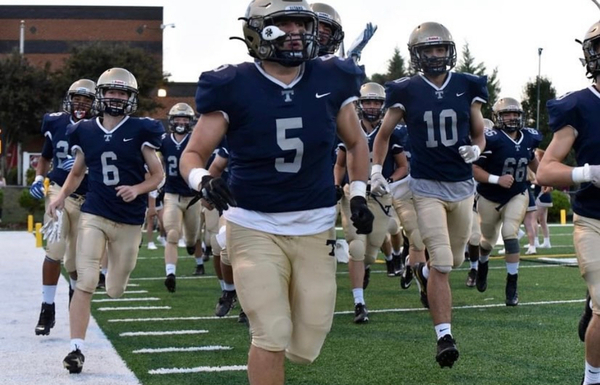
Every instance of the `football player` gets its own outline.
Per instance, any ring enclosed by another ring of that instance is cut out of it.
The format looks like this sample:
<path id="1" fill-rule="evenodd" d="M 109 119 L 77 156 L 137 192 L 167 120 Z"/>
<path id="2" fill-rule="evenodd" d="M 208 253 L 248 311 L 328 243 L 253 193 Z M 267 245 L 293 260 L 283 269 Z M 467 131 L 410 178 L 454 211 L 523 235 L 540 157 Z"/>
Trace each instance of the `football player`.
<path id="1" fill-rule="evenodd" d="M 138 86 L 134 75 L 122 68 L 111 68 L 103 73 L 97 80 L 95 105 L 102 117 L 81 121 L 68 127 L 71 148 L 75 155 L 74 165 L 59 193 L 53 198 L 47 209 L 47 214 L 56 219 L 56 211 L 65 207 L 65 200 L 79 187 L 87 168 L 89 176 L 89 190 L 81 210 L 77 248 L 77 283 L 70 307 L 71 350 L 62 363 L 70 373 L 81 373 L 84 361 L 84 341 L 90 317 L 91 300 L 99 279 L 98 271 L 101 257 L 106 247 L 108 256 L 108 272 L 106 276 L 106 292 L 112 298 L 120 297 L 124 293 L 130 274 L 135 266 L 142 234 L 141 229 L 147 205 L 147 193 L 157 188 L 162 181 L 164 174 L 155 150 L 161 145 L 164 129 L 160 122 L 149 118 L 137 118 L 129 116 L 137 110 Z M 145 179 L 145 164 L 150 175 Z"/>
<path id="2" fill-rule="evenodd" d="M 345 198 L 341 200 L 342 223 L 346 240 L 349 245 L 349 263 L 348 267 L 355 307 L 354 323 L 365 323 L 369 321 L 369 317 L 364 296 L 364 290 L 368 285 L 370 274 L 370 265 L 375 262 L 379 250 L 386 238 L 388 228 L 392 227 L 392 232 L 397 234 L 400 230 L 398 224 L 392 217 L 392 199 L 391 194 L 377 195 L 367 194 L 367 201 L 369 208 L 374 215 L 373 230 L 369 235 L 359 234 L 351 224 L 350 219 L 352 214 L 349 202 L 350 190 L 347 184 L 344 190 Z M 374 139 L 377 134 L 383 113 L 383 105 L 385 97 L 385 90 L 380 84 L 370 82 L 363 85 L 360 90 L 360 97 L 357 104 L 361 125 L 371 148 Z M 408 169 L 407 162 L 397 136 L 393 136 L 383 170 L 384 175 L 391 180 L 398 180 L 407 175 Z M 334 178 L 336 186 L 341 186 L 346 173 L 347 163 L 347 149 L 342 142 L 339 146 L 336 164 L 334 170 Z M 392 267 L 387 269 L 393 277 L 395 273 L 391 254 L 386 257 L 386 263 Z"/>
<path id="3" fill-rule="evenodd" d="M 318 30 L 318 39 L 319 47 L 318 56 L 322 56 L 330 54 L 335 54 L 338 50 L 344 38 L 344 33 L 342 27 L 341 17 L 335 9 L 328 4 L 320 3 L 314 3 L 310 5 L 312 10 L 317 16 L 319 21 Z"/>
<path id="4" fill-rule="evenodd" d="M 553 186 L 580 185 L 572 201 L 574 231 L 573 239 L 581 273 L 586 282 L 593 307 L 593 313 L 585 334 L 585 370 L 584 385 L 600 384 L 600 255 L 598 251 L 600 247 L 600 150 L 600 117 L 597 112 L 600 108 L 600 30 L 600 22 L 596 22 L 588 29 L 582 44 L 587 73 L 594 82 L 591 86 L 565 95 L 547 102 L 549 117 L 549 125 L 553 133 L 553 137 L 539 165 L 537 176 L 537 181 L 544 186 Z M 571 167 L 562 163 L 572 149 L 576 152 L 577 167 Z M 584 315 L 588 314 L 589 301 L 586 300 Z"/>
<path id="5" fill-rule="evenodd" d="M 306 1 L 276 0 L 255 0 L 248 6 L 243 25 L 244 41 L 255 62 L 224 66 L 200 75 L 196 97 L 196 107 L 201 116 L 182 157 L 181 170 L 192 188 L 200 191 L 206 204 L 223 211 L 227 221 L 226 238 L 239 300 L 250 321 L 252 340 L 248 361 L 249 384 L 284 384 L 284 356 L 296 363 L 309 364 L 317 358 L 332 323 L 336 294 L 336 260 L 333 252 L 335 240 L 330 238 L 335 218 L 336 197 L 331 168 L 331 150 L 337 132 L 347 147 L 350 167 L 352 219 L 359 232 L 370 233 L 374 215 L 369 211 L 365 197 L 368 172 L 368 148 L 352 102 L 358 98 L 364 72 L 351 60 L 344 60 L 331 55 L 317 58 L 317 18 Z M 204 167 L 210 155 L 226 133 L 229 147 L 229 183 L 211 176 Z"/>
<path id="6" fill-rule="evenodd" d="M 73 83 L 69 88 L 63 100 L 63 112 L 49 113 L 44 115 L 41 131 L 45 138 L 44 146 L 36 170 L 36 176 L 34 182 L 30 188 L 30 194 L 37 199 L 46 198 L 46 206 L 57 195 L 65 181 L 72 166 L 73 162 L 66 133 L 68 125 L 93 116 L 92 107 L 95 96 L 95 84 L 92 80 L 80 79 Z M 70 298 L 75 287 L 77 276 L 75 262 L 75 253 L 80 209 L 87 191 L 87 182 L 83 182 L 79 188 L 66 198 L 60 239 L 56 242 L 48 243 L 46 247 L 46 255 L 42 268 L 42 304 L 39 319 L 35 329 L 35 335 L 48 335 L 55 322 L 55 306 L 54 302 L 62 261 L 70 277 Z M 51 182 L 47 192 L 45 190 L 43 182 L 47 176 Z M 51 217 L 45 216 L 44 223 L 50 221 Z"/>
<path id="7" fill-rule="evenodd" d="M 493 107 L 494 128 L 486 131 L 486 146 L 481 156 L 473 165 L 473 173 L 478 184 L 477 189 L 478 197 L 477 204 L 481 233 L 480 251 L 476 282 L 477 291 L 484 292 L 487 288 L 488 260 L 502 225 L 501 235 L 504 242 L 507 274 L 505 292 L 505 302 L 507 306 L 516 306 L 519 300 L 517 288 L 520 251 L 518 236 L 519 227 L 525 216 L 529 201 L 527 171 L 529 167 L 535 172 L 538 163 L 533 153 L 543 138 L 535 129 L 523 128 L 524 114 L 519 101 L 510 97 L 505 97 L 498 100 Z"/>
<path id="8" fill-rule="evenodd" d="M 166 277 L 164 284 L 169 292 L 176 292 L 176 269 L 178 258 L 178 240 L 183 236 L 185 240 L 186 250 L 189 255 L 194 255 L 196 239 L 200 228 L 200 205 L 188 206 L 195 195 L 180 174 L 179 167 L 181 155 L 189 141 L 195 118 L 194 110 L 187 103 L 177 103 L 169 109 L 168 120 L 169 133 L 163 140 L 159 150 L 163 156 L 166 178 L 164 187 L 165 194 L 164 199 L 163 222 L 166 233 L 166 244 L 164 253 Z M 204 269 L 202 257 L 200 263 L 202 274 Z"/>
<path id="9" fill-rule="evenodd" d="M 421 235 L 430 255 L 429 266 L 420 263 L 416 271 L 417 277 L 428 293 L 435 293 L 429 300 L 430 310 L 438 339 L 436 359 L 441 367 L 451 367 L 458 358 L 459 353 L 451 332 L 451 293 L 449 283 L 449 272 L 463 262 L 465 246 L 469 237 L 475 188 L 471 163 L 477 160 L 485 144 L 483 121 L 481 106 L 488 98 L 486 78 L 473 75 L 451 72 L 456 63 L 456 48 L 451 35 L 447 28 L 436 22 L 427 22 L 420 25 L 411 33 L 408 46 L 412 65 L 419 74 L 387 83 L 385 106 L 388 110 L 374 144 L 373 165 L 371 172 L 372 192 L 382 192 L 390 190 L 388 184 L 381 172 L 390 137 L 397 124 L 403 119 L 407 125 L 411 146 L 411 178 L 409 186 L 412 192 Z"/>
<path id="10" fill-rule="evenodd" d="M 536 213 L 535 240 L 534 246 L 541 248 L 551 248 L 550 237 L 547 221 L 549 207 L 553 206 L 551 191 L 552 192 L 553 188 L 548 186 L 542 186 L 535 184 L 534 192 L 533 193 L 536 198 L 536 206 L 537 208 Z M 539 161 L 543 158 L 545 151 L 538 148 L 535 152 L 536 159 Z M 540 226 L 544 240 L 542 244 L 540 244 L 538 239 L 537 224 Z"/>

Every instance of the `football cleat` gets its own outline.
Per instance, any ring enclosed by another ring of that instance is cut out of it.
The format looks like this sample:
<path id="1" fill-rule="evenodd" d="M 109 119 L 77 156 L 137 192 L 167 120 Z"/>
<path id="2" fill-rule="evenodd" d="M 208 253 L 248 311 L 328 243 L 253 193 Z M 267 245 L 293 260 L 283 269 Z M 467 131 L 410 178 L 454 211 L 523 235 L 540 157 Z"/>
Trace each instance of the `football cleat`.
<path id="1" fill-rule="evenodd" d="M 441 368 L 447 367 L 452 368 L 453 364 L 458 360 L 459 356 L 459 352 L 456 346 L 455 341 L 450 334 L 446 334 L 441 338 L 437 342 L 437 349 L 436 360 L 439 364 Z"/>
<path id="2" fill-rule="evenodd" d="M 592 309 L 590 305 L 591 299 L 589 291 L 586 294 L 585 307 L 580 318 L 578 326 L 578 332 L 580 340 L 584 343 L 587 329 L 590 322 L 593 314 Z"/>
<path id="3" fill-rule="evenodd" d="M 212 255 L 212 247 L 210 246 L 208 246 L 205 248 L 204 249 L 202 257 L 204 262 L 206 262 L 210 260 L 210 256 Z"/>
<path id="4" fill-rule="evenodd" d="M 476 286 L 478 291 L 481 292 L 485 292 L 487 288 L 487 280 L 489 265 L 489 261 L 483 262 L 479 261 L 476 279 Z"/>
<path id="5" fill-rule="evenodd" d="M 149 242 L 147 246 L 148 250 L 157 250 L 157 247 L 155 243 L 153 242 Z"/>
<path id="6" fill-rule="evenodd" d="M 477 274 L 477 270 L 475 269 L 470 269 L 467 276 L 466 285 L 468 287 L 475 287 L 476 285 Z"/>
<path id="7" fill-rule="evenodd" d="M 415 273 L 417 280 L 419 284 L 420 296 L 420 300 L 422 304 L 425 308 L 429 308 L 428 298 L 427 293 L 427 285 L 428 279 L 424 277 L 423 270 L 425 266 L 425 263 L 419 263 L 416 268 Z"/>
<path id="8" fill-rule="evenodd" d="M 404 262 L 403 264 L 402 254 L 392 254 L 392 259 L 395 272 L 395 276 L 401 276 L 404 268 Z"/>
<path id="9" fill-rule="evenodd" d="M 517 306 L 519 301 L 518 296 L 517 288 L 518 274 L 507 274 L 505 293 L 506 297 L 506 306 Z"/>
<path id="10" fill-rule="evenodd" d="M 55 304 L 42 303 L 41 310 L 39 318 L 38 323 L 35 328 L 35 335 L 50 335 L 50 329 L 55 326 Z"/>
<path id="11" fill-rule="evenodd" d="M 371 271 L 370 266 L 367 266 L 365 269 L 363 280 L 363 290 L 365 290 L 368 286 L 370 282 L 370 275 Z"/>
<path id="12" fill-rule="evenodd" d="M 227 315 L 234 306 L 237 301 L 237 295 L 235 290 L 230 291 L 226 290 L 223 290 L 222 295 L 219 299 L 215 309 L 215 315 L 219 317 L 223 317 Z"/>
<path id="13" fill-rule="evenodd" d="M 244 312 L 242 308 L 238 316 L 237 322 L 246 325 L 248 328 L 249 326 L 249 321 L 247 316 L 245 312 Z"/>
<path id="14" fill-rule="evenodd" d="M 391 260 L 385 260 L 387 272 L 387 276 L 390 277 L 394 277 L 396 276 L 396 272 L 393 259 Z"/>
<path id="15" fill-rule="evenodd" d="M 357 324 L 365 323 L 369 323 L 368 311 L 365 304 L 360 303 L 355 305 L 355 313 L 354 311 L 355 316 L 353 322 Z"/>
<path id="16" fill-rule="evenodd" d="M 85 359 L 84 355 L 82 353 L 79 349 L 75 349 L 77 350 L 72 351 L 64 358 L 63 362 L 63 366 L 72 374 L 76 374 L 81 373 Z"/>
<path id="17" fill-rule="evenodd" d="M 413 276 L 413 271 L 410 265 L 406 265 L 404 269 L 403 273 L 401 276 L 400 283 L 400 287 L 403 289 L 408 289 L 411 285 L 413 280 L 414 274 Z"/>
<path id="18" fill-rule="evenodd" d="M 176 278 L 175 274 L 168 274 L 164 282 L 165 287 L 166 287 L 169 292 L 174 293 L 176 290 Z"/>
<path id="19" fill-rule="evenodd" d="M 96 289 L 98 289 L 105 288 L 105 284 L 106 280 L 105 273 L 104 275 L 101 271 L 99 274 L 99 280 Z"/>
<path id="20" fill-rule="evenodd" d="M 205 275 L 205 271 L 204 264 L 200 264 L 202 265 L 196 265 L 196 266 L 195 270 L 193 274 L 194 276 L 198 276 Z"/>
<path id="21" fill-rule="evenodd" d="M 196 246 L 194 245 L 190 246 L 186 246 L 186 250 L 189 256 L 190 255 L 194 255 L 196 248 Z"/>

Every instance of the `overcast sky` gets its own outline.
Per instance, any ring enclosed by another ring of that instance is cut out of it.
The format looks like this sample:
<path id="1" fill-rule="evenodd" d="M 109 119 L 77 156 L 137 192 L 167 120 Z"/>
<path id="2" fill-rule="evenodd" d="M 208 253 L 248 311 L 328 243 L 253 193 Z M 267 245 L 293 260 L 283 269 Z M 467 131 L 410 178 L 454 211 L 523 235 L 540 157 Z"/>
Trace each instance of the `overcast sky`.
<path id="1" fill-rule="evenodd" d="M 328 0 L 324 2 L 334 7 L 341 16 L 346 36 L 345 43 L 347 48 L 368 22 L 379 25 L 377 32 L 363 53 L 362 62 L 368 75 L 386 72 L 387 64 L 396 46 L 408 62 L 407 40 L 412 30 L 421 22 L 434 21 L 444 24 L 452 33 L 460 55 L 462 47 L 467 41 L 477 62 L 484 62 L 488 69 L 498 68 L 502 96 L 521 98 L 523 86 L 537 75 L 539 61 L 538 48 L 543 48 L 541 59 L 541 75 L 550 78 L 559 95 L 591 84 L 579 60 L 582 55 L 581 46 L 573 40 L 583 38 L 589 27 L 600 18 L 600 9 L 590 0 L 391 0 Z M 171 74 L 170 81 L 195 82 L 202 71 L 213 69 L 222 64 L 246 61 L 250 59 L 242 42 L 229 40 L 230 36 L 242 36 L 242 22 L 236 19 L 243 16 L 249 2 L 245 0 L 123 0 L 83 1 L 59 0 L 33 1 L 0 0 L 1 5 L 91 5 L 114 6 L 162 6 L 164 10 L 164 24 L 175 23 L 175 28 L 164 28 L 164 71 Z"/>

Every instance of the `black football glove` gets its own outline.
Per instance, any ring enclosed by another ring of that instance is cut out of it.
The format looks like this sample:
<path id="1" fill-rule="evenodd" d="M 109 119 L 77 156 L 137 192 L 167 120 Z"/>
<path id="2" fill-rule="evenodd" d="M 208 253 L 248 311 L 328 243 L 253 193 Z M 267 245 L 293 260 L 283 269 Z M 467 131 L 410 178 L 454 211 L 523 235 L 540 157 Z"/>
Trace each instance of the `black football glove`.
<path id="1" fill-rule="evenodd" d="M 236 206 L 237 204 L 226 183 L 222 178 L 214 178 L 209 175 L 207 175 L 202 178 L 201 182 L 200 191 L 196 197 L 189 203 L 188 207 L 189 207 L 201 199 L 205 199 L 211 206 L 218 210 L 220 214 L 230 206 Z"/>
<path id="2" fill-rule="evenodd" d="M 351 216 L 351 220 L 354 226 L 357 230 L 357 234 L 369 234 L 372 232 L 374 216 L 369 209 L 365 198 L 361 196 L 354 196 L 350 201 Z"/>
<path id="3" fill-rule="evenodd" d="M 341 200 L 344 195 L 344 191 L 342 186 L 338 185 L 335 185 L 336 195 L 336 200 L 339 201 Z"/>

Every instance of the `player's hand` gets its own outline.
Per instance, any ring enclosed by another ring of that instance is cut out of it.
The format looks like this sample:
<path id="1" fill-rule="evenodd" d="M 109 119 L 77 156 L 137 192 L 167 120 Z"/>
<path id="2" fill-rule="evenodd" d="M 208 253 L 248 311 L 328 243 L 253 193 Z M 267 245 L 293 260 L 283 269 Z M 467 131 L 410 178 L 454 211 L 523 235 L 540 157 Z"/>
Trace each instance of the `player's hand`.
<path id="1" fill-rule="evenodd" d="M 476 161 L 479 157 L 481 153 L 481 149 L 476 145 L 466 145 L 458 147 L 459 153 L 463 159 L 466 163 L 472 163 Z"/>
<path id="2" fill-rule="evenodd" d="M 336 195 L 336 200 L 339 201 L 341 200 L 344 195 L 344 191 L 342 186 L 338 185 L 335 185 Z"/>
<path id="3" fill-rule="evenodd" d="M 117 196 L 122 198 L 124 202 L 130 202 L 136 199 L 138 195 L 137 189 L 133 186 L 129 186 L 123 185 L 121 186 L 117 186 L 115 190 L 117 191 Z"/>
<path id="4" fill-rule="evenodd" d="M 591 165 L 589 166 L 590 172 L 590 178 L 591 176 L 590 182 L 595 186 L 599 188 L 600 188 L 600 165 Z"/>
<path id="5" fill-rule="evenodd" d="M 371 174 L 370 182 L 371 180 L 371 188 L 370 193 L 376 196 L 382 196 L 389 193 L 390 191 L 389 185 L 387 180 L 383 176 L 380 172 L 375 172 Z"/>
<path id="6" fill-rule="evenodd" d="M 355 196 L 350 200 L 351 220 L 354 226 L 357 230 L 357 234 L 369 234 L 372 232 L 374 216 L 369 209 L 365 198 L 361 196 Z"/>
<path id="7" fill-rule="evenodd" d="M 513 176 L 509 174 L 506 174 L 499 177 L 498 184 L 502 187 L 507 189 L 511 188 L 514 182 L 514 178 Z"/>
<path id="8" fill-rule="evenodd" d="M 552 192 L 555 189 L 551 186 L 544 186 L 541 191 L 542 193 L 543 194 Z"/>
<path id="9" fill-rule="evenodd" d="M 364 49 L 377 30 L 377 25 L 373 25 L 370 21 L 366 26 L 365 29 L 350 46 L 348 52 L 348 57 L 356 58 L 354 60 L 360 60 L 363 49 Z"/>
<path id="10" fill-rule="evenodd" d="M 43 183 L 43 181 L 35 181 L 31 186 L 29 190 L 31 196 L 35 198 L 36 199 L 43 199 L 45 196 L 45 191 Z"/>
<path id="11" fill-rule="evenodd" d="M 65 200 L 61 193 L 51 200 L 51 201 L 48 205 L 46 210 L 46 214 L 55 220 L 58 220 L 58 216 L 57 212 L 63 210 L 64 208 L 64 202 Z"/>
<path id="12" fill-rule="evenodd" d="M 209 175 L 207 175 L 202 178 L 200 189 L 202 197 L 210 206 L 217 209 L 221 213 L 226 210 L 231 206 L 235 207 L 237 203 L 234 198 L 225 181 L 221 177 L 215 178 Z"/>
<path id="13" fill-rule="evenodd" d="M 70 172 L 74 164 L 75 160 L 73 157 L 69 156 L 58 166 L 58 168 L 68 172 Z"/>

